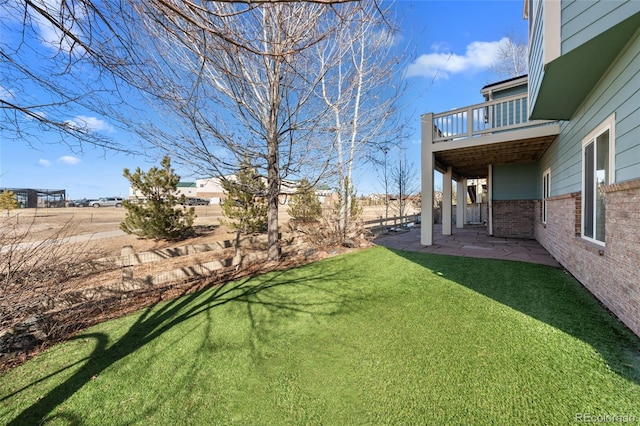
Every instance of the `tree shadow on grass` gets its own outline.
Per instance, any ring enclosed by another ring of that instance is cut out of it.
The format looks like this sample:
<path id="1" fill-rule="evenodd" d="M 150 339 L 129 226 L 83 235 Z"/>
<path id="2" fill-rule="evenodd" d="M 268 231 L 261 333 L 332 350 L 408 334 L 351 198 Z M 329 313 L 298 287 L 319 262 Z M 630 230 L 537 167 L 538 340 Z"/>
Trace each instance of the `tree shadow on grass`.
<path id="1" fill-rule="evenodd" d="M 71 376 L 17 415 L 8 425 L 41 424 L 58 417 L 53 410 L 107 368 L 163 335 L 167 331 L 181 323 L 199 315 L 210 315 L 211 310 L 231 302 L 245 304 L 252 328 L 258 332 L 260 327 L 253 318 L 253 306 L 262 305 L 273 312 L 286 313 L 300 313 L 312 315 L 332 315 L 358 309 L 358 295 L 337 288 L 329 288 L 321 284 L 331 281 L 349 280 L 353 278 L 347 268 L 323 267 L 316 263 L 305 267 L 312 269 L 303 273 L 292 273 L 290 269 L 226 283 L 192 293 L 173 300 L 145 308 L 123 336 L 110 345 L 109 335 L 102 333 L 83 333 L 73 339 L 95 339 L 95 347 L 90 355 L 81 361 L 83 365 Z M 46 379 L 59 374 L 59 370 L 24 387 L 1 399 L 5 400 Z M 311 290 L 320 297 L 315 300 L 297 298 L 298 290 Z M 81 420 L 76 417 L 67 419 L 72 424 L 80 424 Z M 330 259 L 327 261 L 339 261 L 339 259 Z"/>
<path id="2" fill-rule="evenodd" d="M 388 249 L 395 254 L 423 267 L 443 278 L 459 284 L 480 294 L 558 329 L 588 344 L 601 354 L 612 370 L 621 376 L 640 385 L 640 339 L 616 318 L 585 288 L 574 278 L 563 270 L 547 266 L 513 261 L 439 255 Z"/>

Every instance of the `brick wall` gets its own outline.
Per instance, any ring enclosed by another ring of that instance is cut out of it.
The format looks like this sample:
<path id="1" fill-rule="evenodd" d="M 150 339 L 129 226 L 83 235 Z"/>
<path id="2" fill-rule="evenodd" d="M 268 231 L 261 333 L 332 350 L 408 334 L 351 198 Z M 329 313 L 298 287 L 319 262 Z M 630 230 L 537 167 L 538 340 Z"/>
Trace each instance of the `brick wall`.
<path id="1" fill-rule="evenodd" d="M 577 193 L 568 194 L 547 199 L 547 225 L 541 224 L 540 205 L 533 209 L 535 213 L 535 237 L 555 258 L 609 309 L 636 334 L 640 336 L 640 179 L 606 186 L 604 190 L 606 207 L 605 247 L 586 241 L 580 237 L 581 194 Z"/>
<path id="2" fill-rule="evenodd" d="M 498 201 L 492 201 L 493 217 L 493 235 L 497 237 L 535 239 L 534 227 L 536 212 L 536 200 L 520 200 Z"/>

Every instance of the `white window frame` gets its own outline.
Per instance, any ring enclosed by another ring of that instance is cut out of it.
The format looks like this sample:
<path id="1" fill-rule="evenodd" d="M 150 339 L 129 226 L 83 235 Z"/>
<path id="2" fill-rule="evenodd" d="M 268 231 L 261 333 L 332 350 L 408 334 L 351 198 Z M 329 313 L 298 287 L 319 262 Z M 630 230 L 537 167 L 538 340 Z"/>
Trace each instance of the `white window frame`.
<path id="1" fill-rule="evenodd" d="M 551 172 L 551 168 L 547 168 L 543 173 L 542 180 L 542 223 L 547 225 L 548 217 L 547 200 L 550 196 L 551 190 L 551 182 L 550 178 Z"/>
<path id="2" fill-rule="evenodd" d="M 608 117 L 582 140 L 581 161 L 582 188 L 581 215 L 581 237 L 586 240 L 605 247 L 605 241 L 596 240 L 596 228 L 595 207 L 597 192 L 597 184 L 595 174 L 590 177 L 594 182 L 594 195 L 593 204 L 590 206 L 586 206 L 586 181 L 587 177 L 585 171 L 586 164 L 584 164 L 585 150 L 590 144 L 594 143 L 594 173 L 596 168 L 597 150 L 597 146 L 596 141 L 598 137 L 609 130 L 609 163 L 608 180 L 609 184 L 615 183 L 615 113 Z M 593 237 L 586 236 L 584 232 L 585 228 L 585 219 L 587 211 L 587 207 L 589 207 L 590 211 L 594 214 L 592 231 Z"/>

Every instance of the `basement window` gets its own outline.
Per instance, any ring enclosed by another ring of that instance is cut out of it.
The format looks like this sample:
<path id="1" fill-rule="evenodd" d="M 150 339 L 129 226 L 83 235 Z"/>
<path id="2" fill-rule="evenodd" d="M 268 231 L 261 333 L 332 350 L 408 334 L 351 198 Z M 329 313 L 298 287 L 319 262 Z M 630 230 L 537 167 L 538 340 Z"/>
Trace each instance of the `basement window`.
<path id="1" fill-rule="evenodd" d="M 582 141 L 582 160 L 583 166 L 582 181 L 582 237 L 586 239 L 601 245 L 605 245 L 605 225 L 606 221 L 605 200 L 605 194 L 601 188 L 614 182 L 615 171 L 614 167 L 615 149 L 615 115 L 611 115 Z"/>
<path id="2" fill-rule="evenodd" d="M 542 183 L 542 223 L 545 224 L 547 223 L 547 200 L 550 196 L 550 167 L 543 172 Z"/>

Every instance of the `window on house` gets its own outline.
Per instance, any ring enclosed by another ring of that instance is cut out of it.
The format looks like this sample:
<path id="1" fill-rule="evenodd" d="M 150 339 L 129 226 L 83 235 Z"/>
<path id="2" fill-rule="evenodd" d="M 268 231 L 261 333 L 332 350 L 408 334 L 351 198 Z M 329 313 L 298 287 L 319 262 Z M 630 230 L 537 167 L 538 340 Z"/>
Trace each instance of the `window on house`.
<path id="1" fill-rule="evenodd" d="M 550 168 L 543 172 L 542 188 L 542 223 L 547 224 L 547 200 L 550 196 Z"/>
<path id="2" fill-rule="evenodd" d="M 603 245 L 605 241 L 605 194 L 601 191 L 602 186 L 611 184 L 614 180 L 614 165 L 615 123 L 613 114 L 583 140 L 582 149 L 583 170 L 582 203 L 582 237 Z"/>

